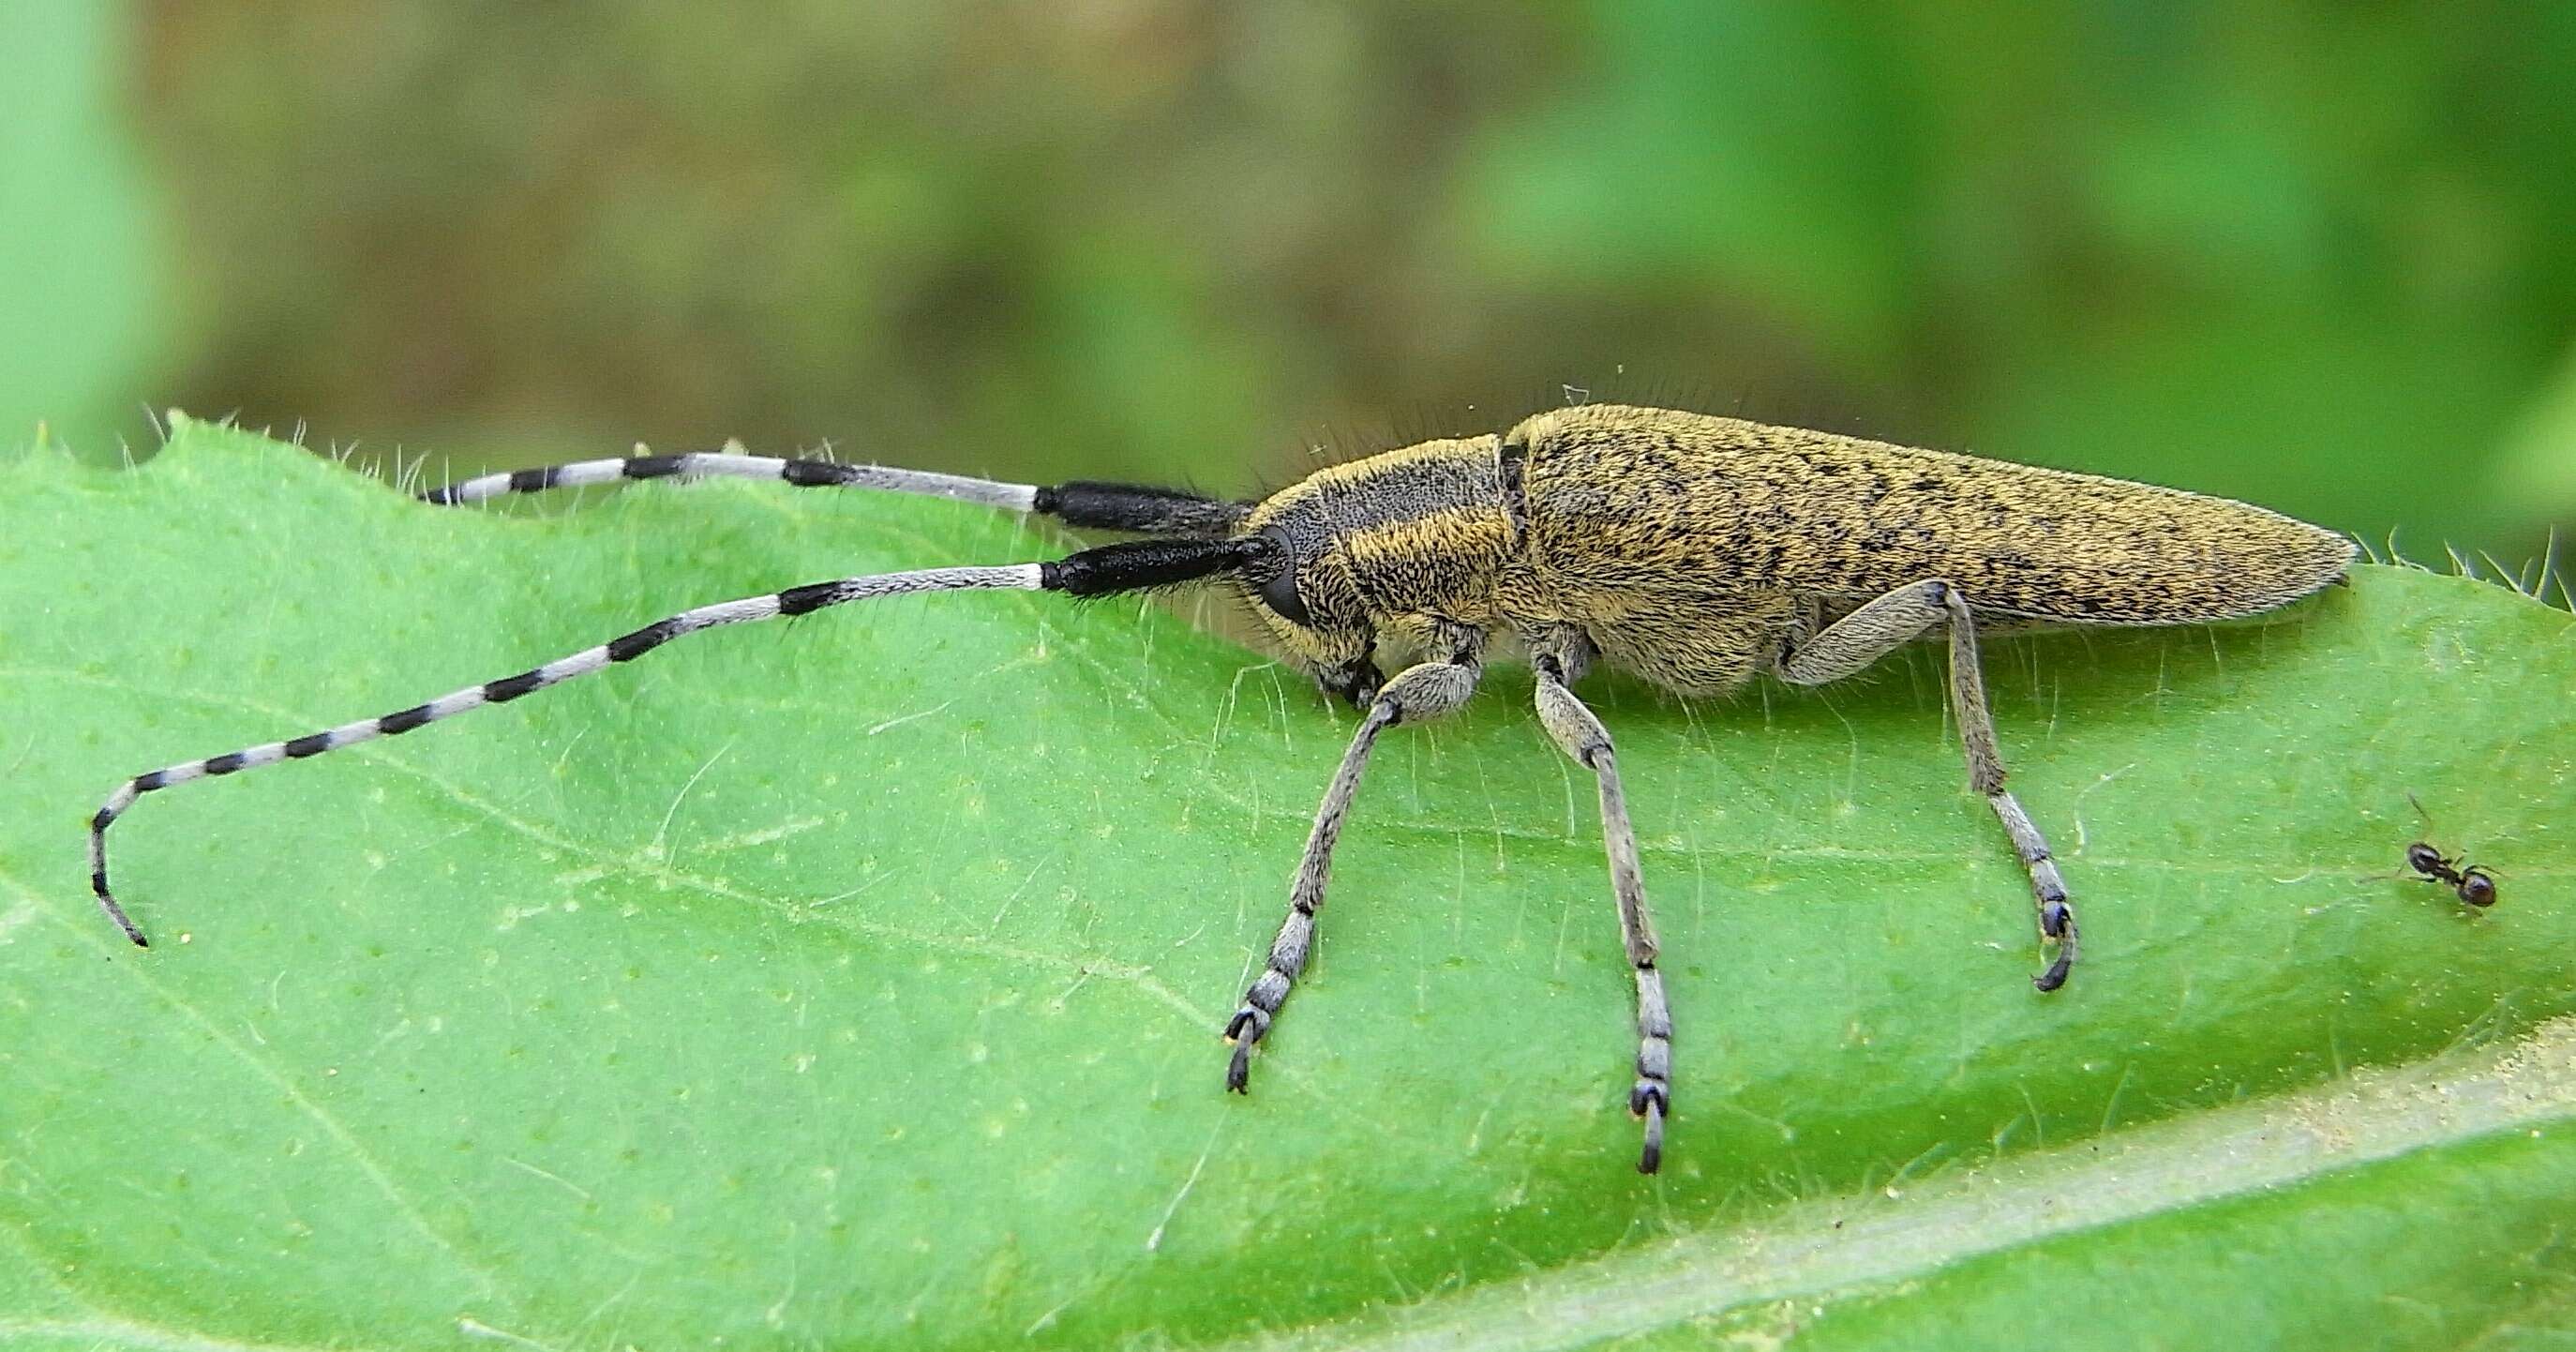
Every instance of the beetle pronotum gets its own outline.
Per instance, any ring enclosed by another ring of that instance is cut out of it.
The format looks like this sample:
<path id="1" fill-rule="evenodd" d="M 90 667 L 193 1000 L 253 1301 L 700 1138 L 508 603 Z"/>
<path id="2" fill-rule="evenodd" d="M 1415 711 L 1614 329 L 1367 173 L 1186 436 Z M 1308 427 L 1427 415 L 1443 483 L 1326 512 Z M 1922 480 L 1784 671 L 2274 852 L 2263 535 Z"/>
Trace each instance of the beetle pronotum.
<path id="1" fill-rule="evenodd" d="M 1535 669 L 1539 724 L 1562 751 L 1594 775 L 1617 915 L 1636 987 L 1639 1048 L 1628 1104 L 1644 1124 L 1640 1171 L 1657 1170 L 1671 1101 L 1671 1020 L 1613 740 L 1572 689 L 1599 659 L 1682 695 L 1725 693 L 1760 673 L 1810 686 L 1852 675 L 1903 644 L 1941 631 L 1971 786 L 1986 798 L 2028 873 L 2040 937 L 2056 954 L 2033 984 L 2047 992 L 2064 983 L 2078 952 L 2075 915 L 2042 833 L 2006 788 L 1977 656 L 1978 623 L 2146 626 L 2222 621 L 2275 609 L 2341 578 L 2354 554 L 2344 537 L 2248 504 L 2146 485 L 1678 411 L 1592 404 L 1539 414 L 1500 434 L 1428 441 L 1322 470 L 1257 502 L 1232 502 L 1164 489 L 1084 482 L 1043 487 L 881 467 L 719 453 L 595 460 L 470 479 L 420 495 L 434 505 L 620 480 L 723 475 L 944 496 L 1147 537 L 1033 563 L 942 567 L 826 581 L 688 610 L 566 657 L 383 716 L 152 771 L 116 787 L 91 820 L 92 884 L 100 904 L 137 946 L 146 942 L 108 888 L 104 832 L 142 793 L 401 733 L 631 660 L 689 632 L 907 593 L 984 589 L 1045 590 L 1087 597 L 1215 579 L 1248 601 L 1288 659 L 1363 715 L 1319 808 L 1265 967 L 1227 1023 L 1229 1089 L 1246 1090 L 1251 1059 L 1308 960 L 1335 842 L 1381 733 L 1454 711 L 1475 691 L 1491 637 L 1516 641 Z M 1373 661 L 1382 640 L 1419 656 L 1388 679 Z"/>

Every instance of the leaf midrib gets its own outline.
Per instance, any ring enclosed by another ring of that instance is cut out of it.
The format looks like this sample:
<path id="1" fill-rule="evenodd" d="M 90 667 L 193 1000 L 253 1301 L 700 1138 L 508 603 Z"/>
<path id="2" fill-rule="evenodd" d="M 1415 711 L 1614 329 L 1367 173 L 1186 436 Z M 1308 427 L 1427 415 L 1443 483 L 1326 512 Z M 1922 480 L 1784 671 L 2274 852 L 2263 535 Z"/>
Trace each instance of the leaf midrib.
<path id="1" fill-rule="evenodd" d="M 1579 1348 L 1761 1303 L 1904 1282 L 1982 1255 L 2311 1180 L 2437 1146 L 2576 1118 L 2576 1018 L 2559 1018 L 2510 1044 L 2457 1050 L 2401 1067 L 2361 1072 L 2331 1084 L 1956 1170 L 1890 1195 L 1874 1192 L 1800 1202 L 1733 1225 L 1710 1228 L 1528 1277 L 1383 1310 L 1372 1317 L 1252 1337 L 1223 1345 L 1222 1352 L 1424 1352 L 1472 1348 L 1480 1352 L 1543 1352 Z"/>

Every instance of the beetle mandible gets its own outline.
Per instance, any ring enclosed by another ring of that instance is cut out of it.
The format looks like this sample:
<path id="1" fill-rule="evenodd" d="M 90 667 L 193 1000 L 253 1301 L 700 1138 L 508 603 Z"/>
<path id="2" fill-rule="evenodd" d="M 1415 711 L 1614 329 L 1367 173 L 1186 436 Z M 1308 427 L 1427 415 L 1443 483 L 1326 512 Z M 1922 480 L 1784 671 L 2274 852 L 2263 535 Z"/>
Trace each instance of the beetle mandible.
<path id="1" fill-rule="evenodd" d="M 1946 637 L 1950 693 L 1972 788 L 1987 799 L 2029 876 L 2039 936 L 2056 954 L 2033 984 L 2048 992 L 2066 982 L 2079 947 L 2075 913 L 2044 836 L 2006 787 L 1977 655 L 1979 624 L 2152 626 L 2217 622 L 2271 611 L 2342 579 L 2355 554 L 2345 537 L 2249 504 L 2155 486 L 1689 412 L 1604 404 L 1542 412 L 1499 434 L 1423 442 L 1321 470 L 1255 503 L 1122 484 L 1025 485 L 877 466 L 720 453 L 602 459 L 470 478 L 420 495 L 435 505 L 622 480 L 727 476 L 938 495 L 1149 537 L 1026 564 L 937 568 L 831 580 L 692 609 L 543 665 L 389 714 L 141 774 L 115 788 L 90 823 L 92 889 L 135 945 L 146 941 L 108 888 L 104 833 L 143 793 L 394 735 L 631 660 L 689 632 L 899 594 L 970 589 L 1045 590 L 1086 597 L 1215 580 L 1247 601 L 1288 659 L 1363 715 L 1316 815 L 1266 967 L 1227 1023 L 1229 1089 L 1247 1089 L 1251 1058 L 1308 962 L 1335 844 L 1374 747 L 1387 728 L 1443 717 L 1471 697 L 1494 638 L 1515 643 L 1536 671 L 1536 715 L 1551 741 L 1595 777 L 1613 895 L 1636 990 L 1639 1047 L 1628 1105 L 1643 1122 L 1642 1173 L 1659 1169 L 1672 1099 L 1672 1023 L 1613 739 L 1572 689 L 1600 661 L 1681 695 L 1719 695 L 1763 673 L 1802 687 L 1840 680 L 1916 638 Z M 1375 662 L 1381 643 L 1419 655 L 1389 678 Z"/>

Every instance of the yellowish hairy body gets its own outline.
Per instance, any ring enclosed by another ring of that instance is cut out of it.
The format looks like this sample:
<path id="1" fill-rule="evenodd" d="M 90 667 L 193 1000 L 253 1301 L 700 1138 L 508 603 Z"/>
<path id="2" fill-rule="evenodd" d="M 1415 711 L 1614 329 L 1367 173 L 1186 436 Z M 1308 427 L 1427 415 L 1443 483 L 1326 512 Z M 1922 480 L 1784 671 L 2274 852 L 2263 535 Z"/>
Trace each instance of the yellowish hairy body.
<path id="1" fill-rule="evenodd" d="M 1372 631 L 1412 637 L 1441 622 L 1503 632 L 1578 625 L 1611 661 L 1675 690 L 1705 694 L 1733 688 L 1822 621 L 1906 585 L 1937 578 L 1957 585 L 1984 619 L 2052 624 L 2167 625 L 2236 619 L 2285 605 L 2340 578 L 2354 555 L 2343 536 L 2246 503 L 2125 481 L 1672 410 L 1594 404 L 1542 413 L 1497 436 L 1428 442 L 1323 470 L 1263 502 L 1238 528 L 1245 535 L 1276 531 L 1318 548 L 1299 581 L 1318 613 Z M 1321 630 L 1271 622 L 1291 654 L 1320 665 L 1353 658 Z"/>

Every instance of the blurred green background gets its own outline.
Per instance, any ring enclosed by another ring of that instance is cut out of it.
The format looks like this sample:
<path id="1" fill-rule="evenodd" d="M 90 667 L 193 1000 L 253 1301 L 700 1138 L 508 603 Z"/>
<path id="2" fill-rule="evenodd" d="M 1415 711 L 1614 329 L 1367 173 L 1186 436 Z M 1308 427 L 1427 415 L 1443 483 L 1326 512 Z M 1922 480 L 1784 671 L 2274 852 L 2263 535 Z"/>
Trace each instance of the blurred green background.
<path id="1" fill-rule="evenodd" d="M 14 0 L 0 14 L 17 88 L 0 155 L 0 440 L 50 433 L 98 455 L 153 443 L 146 410 L 168 405 L 462 469 L 721 441 L 1025 477 L 1136 477 L 1250 492 L 1311 462 L 1437 431 L 1490 430 L 1568 396 L 1659 401 L 2168 482 L 2252 499 L 2435 559 L 2446 541 L 2524 565 L 2576 505 L 2576 6 L 2501 4 L 1872 4 L 1220 5 L 1141 0 L 954 5 L 397 3 Z"/>

